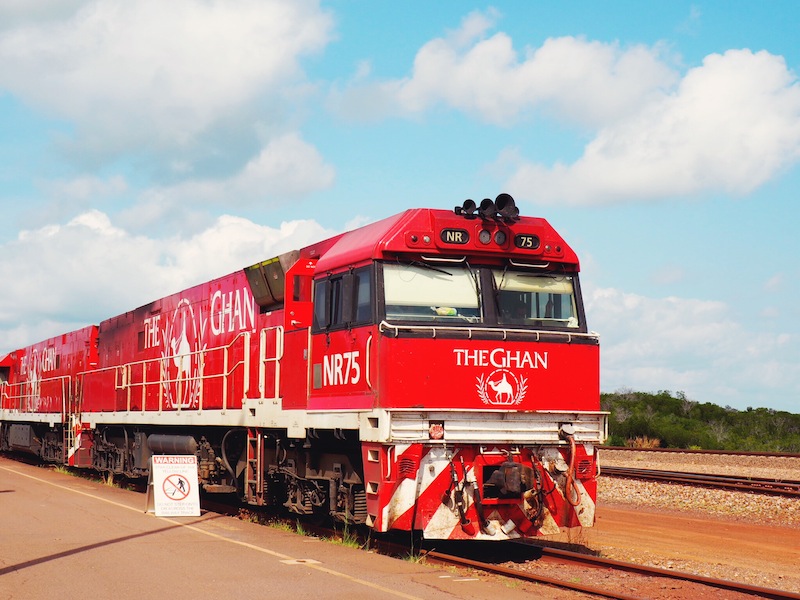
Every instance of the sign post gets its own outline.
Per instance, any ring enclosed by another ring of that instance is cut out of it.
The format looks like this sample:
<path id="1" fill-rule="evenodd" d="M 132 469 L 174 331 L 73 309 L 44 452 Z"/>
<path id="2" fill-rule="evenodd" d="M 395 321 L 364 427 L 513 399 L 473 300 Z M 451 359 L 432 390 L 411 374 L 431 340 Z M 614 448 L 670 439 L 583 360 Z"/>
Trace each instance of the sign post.
<path id="1" fill-rule="evenodd" d="M 150 472 L 146 513 L 150 508 L 151 504 L 150 499 L 152 494 L 155 516 L 159 517 L 182 516 L 200 516 L 200 505 L 196 455 L 153 455 L 150 460 Z"/>

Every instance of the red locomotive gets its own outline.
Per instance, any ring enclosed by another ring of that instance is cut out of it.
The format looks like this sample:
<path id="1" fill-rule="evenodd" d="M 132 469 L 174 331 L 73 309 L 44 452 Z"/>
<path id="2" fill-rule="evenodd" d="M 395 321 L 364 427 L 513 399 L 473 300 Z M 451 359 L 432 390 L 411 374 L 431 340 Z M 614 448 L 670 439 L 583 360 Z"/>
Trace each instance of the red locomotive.
<path id="1" fill-rule="evenodd" d="M 34 453 L 44 460 L 135 477 L 148 475 L 153 454 L 195 454 L 202 488 L 209 493 L 235 493 L 253 505 L 283 505 L 295 513 L 325 516 L 370 526 L 376 531 L 417 530 L 426 538 L 495 540 L 557 533 L 561 527 L 592 526 L 596 498 L 597 446 L 606 440 L 606 415 L 599 410 L 599 348 L 597 335 L 587 330 L 579 285 L 577 256 L 545 220 L 520 216 L 511 195 L 503 194 L 478 206 L 470 199 L 454 210 L 413 209 L 155 301 L 100 323 L 17 350 L 0 360 L 0 449 Z"/>

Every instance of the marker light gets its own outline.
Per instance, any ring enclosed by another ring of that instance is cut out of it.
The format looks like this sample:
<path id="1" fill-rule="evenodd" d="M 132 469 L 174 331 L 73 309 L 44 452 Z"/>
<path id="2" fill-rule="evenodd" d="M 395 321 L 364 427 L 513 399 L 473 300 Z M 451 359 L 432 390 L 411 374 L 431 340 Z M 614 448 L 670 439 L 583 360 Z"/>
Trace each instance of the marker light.
<path id="1" fill-rule="evenodd" d="M 439 440 L 443 439 L 444 435 L 444 425 L 443 421 L 436 421 L 430 422 L 429 429 L 429 438 L 433 440 Z"/>

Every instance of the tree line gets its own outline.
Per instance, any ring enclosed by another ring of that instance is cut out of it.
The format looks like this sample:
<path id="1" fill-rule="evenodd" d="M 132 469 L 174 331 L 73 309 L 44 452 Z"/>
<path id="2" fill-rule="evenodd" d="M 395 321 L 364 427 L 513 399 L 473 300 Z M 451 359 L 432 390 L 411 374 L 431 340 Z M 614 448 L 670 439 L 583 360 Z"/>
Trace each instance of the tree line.
<path id="1" fill-rule="evenodd" d="M 745 410 L 738 410 L 728 406 L 723 407 L 710 403 L 701 403 L 688 399 L 683 392 L 660 391 L 653 393 L 623 390 L 612 393 L 601 393 L 601 409 L 610 412 L 608 446 L 642 446 L 693 449 L 711 449 L 741 451 L 800 453 L 800 415 L 774 409 L 749 407 Z"/>

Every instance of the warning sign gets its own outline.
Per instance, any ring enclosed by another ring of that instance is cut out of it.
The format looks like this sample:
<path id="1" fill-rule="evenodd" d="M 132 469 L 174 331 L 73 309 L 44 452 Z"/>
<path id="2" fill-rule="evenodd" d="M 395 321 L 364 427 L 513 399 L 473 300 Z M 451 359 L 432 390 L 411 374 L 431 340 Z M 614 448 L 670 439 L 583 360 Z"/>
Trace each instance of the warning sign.
<path id="1" fill-rule="evenodd" d="M 200 508 L 196 457 L 192 455 L 154 455 L 151 459 L 151 477 L 155 516 L 200 516 Z"/>

